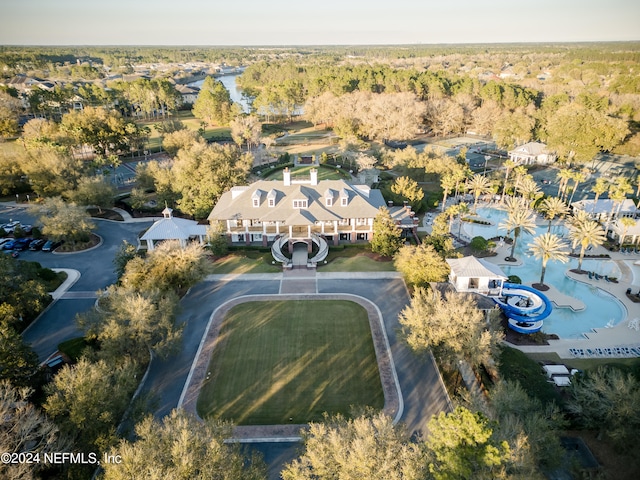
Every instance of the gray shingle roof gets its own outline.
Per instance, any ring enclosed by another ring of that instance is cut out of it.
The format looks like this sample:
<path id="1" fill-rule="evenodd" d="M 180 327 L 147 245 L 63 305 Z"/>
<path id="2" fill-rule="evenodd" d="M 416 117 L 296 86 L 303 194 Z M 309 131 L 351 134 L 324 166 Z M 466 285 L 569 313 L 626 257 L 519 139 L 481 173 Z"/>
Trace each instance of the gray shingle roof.
<path id="1" fill-rule="evenodd" d="M 375 217 L 379 208 L 386 205 L 380 191 L 359 185 L 351 185 L 343 180 L 329 180 L 321 181 L 316 185 L 306 185 L 294 184 L 286 187 L 281 181 L 271 181 L 263 180 L 254 183 L 248 187 L 234 188 L 222 196 L 208 217 L 209 220 L 246 219 L 265 221 L 279 221 L 288 223 L 296 219 L 304 223 L 293 223 L 300 225 L 306 225 L 312 218 L 316 221 L 331 221 L 346 218 L 371 218 Z M 340 201 L 334 201 L 332 206 L 326 206 L 325 193 L 329 190 L 348 194 L 349 200 L 346 206 L 342 206 Z M 258 207 L 254 207 L 252 201 L 253 195 L 256 190 L 268 191 L 267 200 L 263 196 Z M 308 199 L 307 209 L 293 208 L 293 199 Z M 269 207 L 268 199 L 275 197 L 275 203 L 274 207 Z"/>

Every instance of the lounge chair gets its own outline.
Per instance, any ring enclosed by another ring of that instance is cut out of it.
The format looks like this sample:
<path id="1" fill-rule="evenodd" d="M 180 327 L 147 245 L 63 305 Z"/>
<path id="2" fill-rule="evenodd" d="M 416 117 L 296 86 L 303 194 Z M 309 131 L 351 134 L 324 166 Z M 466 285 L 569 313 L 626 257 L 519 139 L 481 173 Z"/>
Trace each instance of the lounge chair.
<path id="1" fill-rule="evenodd" d="M 590 280 L 593 279 L 593 275 L 591 271 L 588 271 L 588 277 Z"/>
<path id="2" fill-rule="evenodd" d="M 596 280 L 600 280 L 601 277 L 596 273 L 594 273 L 595 279 Z"/>
<path id="3" fill-rule="evenodd" d="M 609 276 L 605 275 L 604 276 L 605 281 L 610 283 L 612 281 L 607 277 Z"/>

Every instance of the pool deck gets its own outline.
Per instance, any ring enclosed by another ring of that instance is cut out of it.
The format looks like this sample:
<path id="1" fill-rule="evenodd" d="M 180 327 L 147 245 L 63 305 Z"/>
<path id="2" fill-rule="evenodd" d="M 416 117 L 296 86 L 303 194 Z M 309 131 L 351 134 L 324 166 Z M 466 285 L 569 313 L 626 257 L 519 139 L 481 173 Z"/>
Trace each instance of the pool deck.
<path id="1" fill-rule="evenodd" d="M 538 353 L 547 352 L 555 352 L 562 358 L 612 358 L 621 357 L 613 350 L 617 347 L 640 347 L 640 330 L 630 329 L 630 323 L 633 319 L 640 318 L 640 303 L 634 303 L 626 295 L 627 288 L 631 288 L 635 294 L 640 290 L 640 279 L 634 279 L 629 263 L 640 259 L 640 255 L 627 255 L 616 252 L 610 252 L 599 246 L 589 253 L 593 255 L 608 254 L 621 270 L 621 276 L 617 283 L 607 282 L 603 279 L 597 280 L 589 279 L 587 275 L 580 275 L 572 272 L 567 269 L 565 273 L 569 278 L 601 289 L 616 297 L 625 307 L 626 315 L 621 322 L 611 328 L 601 328 L 585 333 L 583 339 L 571 339 L 549 340 L 549 345 L 539 346 L 513 346 L 524 352 Z M 563 294 L 551 286 L 550 290 L 544 293 L 557 307 L 568 307 L 577 310 L 584 309 L 584 304 L 579 300 Z M 503 259 L 510 253 L 510 244 L 496 247 L 497 256 L 485 259 L 499 266 L 523 264 L 521 262 L 507 262 Z M 593 352 L 597 350 L 598 354 L 592 355 L 586 351 Z M 581 352 L 576 355 L 575 350 Z"/>

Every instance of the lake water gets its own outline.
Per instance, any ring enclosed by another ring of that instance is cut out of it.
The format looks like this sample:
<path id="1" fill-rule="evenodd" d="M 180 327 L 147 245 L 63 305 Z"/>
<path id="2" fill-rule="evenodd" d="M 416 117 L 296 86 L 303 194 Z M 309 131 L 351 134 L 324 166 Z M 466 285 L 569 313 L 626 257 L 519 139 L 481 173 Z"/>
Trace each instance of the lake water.
<path id="1" fill-rule="evenodd" d="M 216 80 L 220 81 L 225 87 L 229 92 L 231 100 L 235 103 L 239 104 L 242 108 L 245 113 L 250 113 L 250 105 L 242 95 L 241 91 L 237 88 L 236 79 L 240 74 L 235 75 L 225 75 L 216 77 Z M 189 86 L 194 86 L 200 88 L 204 82 L 204 79 L 196 82 L 190 83 Z"/>

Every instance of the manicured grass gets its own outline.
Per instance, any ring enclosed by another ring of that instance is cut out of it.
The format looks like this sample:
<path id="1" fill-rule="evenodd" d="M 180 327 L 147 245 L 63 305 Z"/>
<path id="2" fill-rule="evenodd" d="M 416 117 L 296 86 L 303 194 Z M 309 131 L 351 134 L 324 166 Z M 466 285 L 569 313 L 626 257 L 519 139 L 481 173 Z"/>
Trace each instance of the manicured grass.
<path id="1" fill-rule="evenodd" d="M 367 272 L 390 271 L 394 271 L 395 270 L 393 262 L 389 261 L 377 261 L 361 254 L 353 257 L 339 257 L 334 259 L 329 263 L 325 265 L 319 264 L 318 266 L 320 272 Z"/>
<path id="2" fill-rule="evenodd" d="M 283 271 L 279 264 L 273 265 L 271 262 L 273 258 L 270 253 L 252 252 L 251 253 L 233 254 L 228 255 L 216 261 L 213 265 L 210 273 L 215 274 L 232 274 L 255 273 L 277 273 Z"/>
<path id="3" fill-rule="evenodd" d="M 347 301 L 277 301 L 244 303 L 233 308 L 224 319 L 218 344 L 214 350 L 209 368 L 212 377 L 204 382 L 196 407 L 200 416 L 233 420 L 238 425 L 257 425 L 299 423 L 321 420 L 324 412 L 349 414 L 351 406 L 383 407 L 384 398 L 366 311 L 358 304 Z"/>

